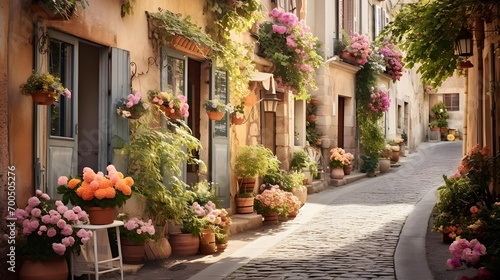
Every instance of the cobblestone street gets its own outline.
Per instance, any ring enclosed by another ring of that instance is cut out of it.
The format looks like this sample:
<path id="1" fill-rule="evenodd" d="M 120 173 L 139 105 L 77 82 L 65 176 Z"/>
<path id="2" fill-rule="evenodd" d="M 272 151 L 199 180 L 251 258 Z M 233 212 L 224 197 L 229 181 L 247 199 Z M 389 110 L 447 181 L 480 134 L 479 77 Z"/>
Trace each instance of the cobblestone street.
<path id="1" fill-rule="evenodd" d="M 419 151 L 401 159 L 401 167 L 391 168 L 390 172 L 376 177 L 363 179 L 341 187 L 331 188 L 309 196 L 306 204 L 296 218 L 282 223 L 276 226 L 264 226 L 257 230 L 234 236 L 235 240 L 230 240 L 230 247 L 247 237 L 246 242 L 234 251 L 216 256 L 207 256 L 196 259 L 192 259 L 167 267 L 159 263 L 148 263 L 135 276 L 129 275 L 126 279 L 229 279 L 395 279 L 394 253 L 405 221 L 416 205 L 428 192 L 443 184 L 442 174 L 450 175 L 456 170 L 462 153 L 462 141 L 457 142 L 423 143 Z M 404 279 L 421 279 L 410 275 Z"/>
<path id="2" fill-rule="evenodd" d="M 432 188 L 443 183 L 442 174 L 451 175 L 455 170 L 461 155 L 461 141 L 430 146 L 404 162 L 400 168 L 376 178 L 366 179 L 346 187 L 345 192 L 332 200 L 310 220 L 301 225 L 298 229 L 261 255 L 253 259 L 248 263 L 224 279 L 394 279 L 394 264 L 393 257 L 400 232 L 406 218 L 418 201 Z M 325 196 L 333 194 L 336 190 L 320 193 Z"/>

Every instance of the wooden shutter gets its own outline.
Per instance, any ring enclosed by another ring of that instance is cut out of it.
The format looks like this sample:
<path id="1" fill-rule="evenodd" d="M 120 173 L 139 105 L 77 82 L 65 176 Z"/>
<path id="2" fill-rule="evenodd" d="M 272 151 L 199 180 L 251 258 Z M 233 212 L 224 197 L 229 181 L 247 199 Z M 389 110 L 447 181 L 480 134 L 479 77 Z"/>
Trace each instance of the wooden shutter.
<path id="1" fill-rule="evenodd" d="M 108 159 L 110 163 L 113 162 L 114 149 L 121 148 L 123 141 L 128 142 L 129 140 L 129 120 L 121 117 L 116 112 L 115 103 L 117 99 L 128 96 L 131 91 L 130 76 L 130 56 L 128 51 L 115 48 L 111 48 L 110 93 L 108 103 L 108 114 L 109 118 L 108 129 L 108 143 L 109 147 L 108 152 Z"/>

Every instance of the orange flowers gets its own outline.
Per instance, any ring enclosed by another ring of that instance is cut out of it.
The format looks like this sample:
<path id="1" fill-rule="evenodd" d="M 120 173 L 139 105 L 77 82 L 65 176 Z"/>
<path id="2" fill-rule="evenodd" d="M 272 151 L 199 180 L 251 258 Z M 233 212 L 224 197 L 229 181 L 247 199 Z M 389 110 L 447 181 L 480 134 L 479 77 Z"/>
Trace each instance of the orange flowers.
<path id="1" fill-rule="evenodd" d="M 117 171 L 113 165 L 108 165 L 107 170 L 108 174 L 106 175 L 102 172 L 96 172 L 87 166 L 83 170 L 83 180 L 76 178 L 69 179 L 62 175 L 58 181 L 60 185 L 58 188 L 58 193 L 62 194 L 68 198 L 74 205 L 82 204 L 92 206 L 121 206 L 130 196 L 132 192 L 132 187 L 135 181 L 130 177 L 125 177 L 122 173 Z M 75 192 L 78 197 L 72 196 L 70 192 Z M 81 201 L 77 199 L 81 197 Z"/>

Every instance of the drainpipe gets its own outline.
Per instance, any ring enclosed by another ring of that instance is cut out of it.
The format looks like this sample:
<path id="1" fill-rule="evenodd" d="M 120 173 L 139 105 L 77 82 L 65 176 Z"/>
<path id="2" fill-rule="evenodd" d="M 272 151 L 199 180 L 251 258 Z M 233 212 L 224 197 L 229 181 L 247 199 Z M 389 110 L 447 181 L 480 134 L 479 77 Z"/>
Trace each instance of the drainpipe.
<path id="1" fill-rule="evenodd" d="M 483 82 L 484 78 L 483 67 L 483 59 L 484 37 L 484 24 L 482 18 L 477 18 L 475 24 L 475 36 L 477 44 L 478 62 L 478 66 L 477 73 L 478 71 L 477 82 L 478 103 L 477 114 L 477 130 L 478 128 L 477 142 L 481 148 L 484 144 L 483 139 L 483 107 L 484 103 Z"/>
<path id="2" fill-rule="evenodd" d="M 495 55 L 495 48 L 493 42 L 490 46 L 490 90 L 491 115 L 492 122 L 491 126 L 492 130 L 491 132 L 492 142 L 492 155 L 495 156 L 497 155 L 497 149 L 496 140 L 497 136 L 496 125 L 496 81 L 495 60 L 496 56 Z M 498 177 L 494 172 L 493 180 L 492 197 L 492 201 L 496 198 L 498 190 Z M 493 163 L 493 170 L 498 170 L 498 160 L 494 158 Z"/>
<path id="3" fill-rule="evenodd" d="M 468 148 L 467 147 L 467 133 L 468 113 L 468 84 L 469 86 L 468 80 L 469 76 L 468 73 L 469 69 L 465 69 L 465 76 L 464 95 L 464 110 L 463 129 L 462 137 L 463 139 L 463 146 L 462 148 L 464 156 L 467 152 Z"/>

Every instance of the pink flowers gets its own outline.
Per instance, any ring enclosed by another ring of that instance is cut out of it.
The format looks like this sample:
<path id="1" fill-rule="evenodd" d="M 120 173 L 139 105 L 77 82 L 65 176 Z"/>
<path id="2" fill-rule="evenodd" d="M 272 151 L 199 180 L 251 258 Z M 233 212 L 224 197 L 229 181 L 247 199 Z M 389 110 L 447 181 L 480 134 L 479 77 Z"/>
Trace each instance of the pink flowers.
<path id="1" fill-rule="evenodd" d="M 381 113 L 386 112 L 390 109 L 389 108 L 391 101 L 389 97 L 388 92 L 382 89 L 378 88 L 370 95 L 371 102 L 367 105 L 370 110 L 375 113 Z"/>
<path id="2" fill-rule="evenodd" d="M 150 105 L 142 101 L 141 96 L 141 91 L 136 91 L 135 93 L 131 93 L 125 98 L 118 99 L 116 103 L 117 114 L 124 118 L 134 118 L 139 117 L 146 112 Z M 58 185 L 64 185 L 63 183 Z"/>
<path id="3" fill-rule="evenodd" d="M 73 209 L 69 209 L 60 201 L 52 201 L 48 195 L 37 189 L 36 195 L 30 198 L 25 209 L 19 208 L 15 210 L 16 223 L 22 231 L 22 235 L 27 239 L 27 245 L 21 249 L 25 254 L 29 255 L 34 259 L 46 259 L 56 255 L 63 255 L 69 250 L 79 252 L 80 246 L 88 240 L 92 235 L 92 231 L 87 231 L 82 229 L 80 235 L 86 238 L 82 238 L 74 232 L 72 226 L 88 220 L 86 212 L 77 207 Z"/>
<path id="4" fill-rule="evenodd" d="M 255 205 L 256 209 L 261 213 L 271 212 L 275 212 L 281 215 L 285 215 L 288 213 L 287 200 L 286 192 L 280 189 L 278 185 L 269 185 L 266 189 L 266 184 L 260 187 L 265 188 L 263 192 L 255 197 L 256 202 Z"/>
<path id="5" fill-rule="evenodd" d="M 344 149 L 338 147 L 330 150 L 331 156 L 330 154 L 330 159 L 329 163 L 330 167 L 335 168 L 343 167 L 345 165 L 349 165 L 354 158 L 353 154 L 347 153 L 346 153 Z"/>
<path id="6" fill-rule="evenodd" d="M 312 34 L 309 27 L 293 13 L 285 12 L 275 8 L 268 14 L 273 20 L 260 23 L 259 28 L 259 44 L 265 56 L 274 63 L 276 68 L 274 74 L 279 87 L 291 91 L 295 94 L 303 96 L 307 94 L 306 87 L 310 86 L 315 90 L 315 82 L 313 78 L 314 70 L 320 67 L 322 59 L 318 54 L 316 50 L 320 40 Z"/>
<path id="7" fill-rule="evenodd" d="M 135 217 L 128 220 L 124 220 L 124 225 L 120 232 L 121 236 L 132 242 L 136 244 L 144 244 L 145 241 L 154 237 L 155 229 L 150 218 L 147 222 L 145 222 Z"/>
<path id="8" fill-rule="evenodd" d="M 370 41 L 367 36 L 363 34 L 359 34 L 354 32 L 355 33 L 351 33 L 350 43 L 351 44 L 347 46 L 346 50 L 349 54 L 355 58 L 355 62 L 361 65 L 367 64 L 369 55 L 372 53 L 372 49 L 370 47 Z"/>
<path id="9" fill-rule="evenodd" d="M 474 265 L 478 263 L 480 259 L 480 257 L 486 254 L 486 248 L 476 239 L 471 240 L 470 242 L 466 239 L 458 239 L 451 244 L 449 248 L 450 252 L 454 258 L 448 259 L 447 263 L 448 269 L 453 269 L 459 267 L 463 264 L 470 265 Z"/>

